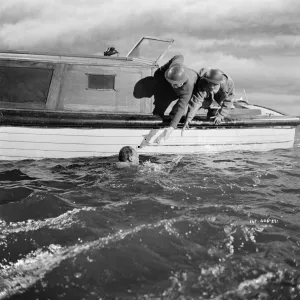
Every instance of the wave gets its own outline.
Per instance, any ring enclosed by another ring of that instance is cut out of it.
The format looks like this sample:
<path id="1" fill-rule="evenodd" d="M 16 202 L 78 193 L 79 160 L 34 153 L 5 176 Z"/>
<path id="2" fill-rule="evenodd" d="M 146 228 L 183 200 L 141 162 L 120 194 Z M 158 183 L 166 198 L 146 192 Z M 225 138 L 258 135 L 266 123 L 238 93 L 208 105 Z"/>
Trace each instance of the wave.
<path id="1" fill-rule="evenodd" d="M 268 267 L 263 263 L 258 264 L 251 260 L 247 262 L 243 259 L 236 258 L 235 260 L 225 261 L 215 265 L 204 267 L 199 266 L 198 270 L 193 272 L 187 271 L 178 271 L 173 273 L 170 277 L 171 285 L 160 295 L 165 299 L 179 300 L 182 299 L 211 299 L 215 300 L 264 299 L 296 299 L 300 296 L 299 273 L 279 269 L 274 266 Z M 137 299 L 156 299 L 157 295 L 144 295 Z M 241 265 L 247 265 L 247 267 L 241 269 Z M 285 296 L 281 298 L 283 292 Z"/>
<path id="2" fill-rule="evenodd" d="M 81 224 L 81 222 L 75 218 L 77 214 L 82 211 L 95 211 L 95 208 L 91 207 L 84 207 L 80 208 L 76 208 L 63 214 L 58 217 L 35 221 L 36 220 L 29 220 L 21 222 L 6 222 L 0 219 L 0 238 L 2 239 L 11 234 L 18 233 L 22 233 L 32 231 L 36 231 L 46 227 L 50 229 L 62 230 L 70 227 L 75 224 Z"/>
<path id="3" fill-rule="evenodd" d="M 143 224 L 127 231 L 120 230 L 116 233 L 94 241 L 67 247 L 62 247 L 59 245 L 52 245 L 48 246 L 47 250 L 38 250 L 29 254 L 24 258 L 19 260 L 15 263 L 8 265 L 0 265 L 1 268 L 0 273 L 0 289 L 1 287 L 0 295 L 0 299 L 4 299 L 18 293 L 23 292 L 37 282 L 43 279 L 46 274 L 55 268 L 59 266 L 62 261 L 75 257 L 79 254 L 87 251 L 91 249 L 100 249 L 105 247 L 112 243 L 120 241 L 130 235 L 133 235 L 145 229 L 153 229 L 162 226 L 171 234 L 176 234 L 176 231 L 172 229 L 171 224 L 179 220 L 177 219 L 171 219 L 167 220 L 162 220 L 153 224 Z"/>

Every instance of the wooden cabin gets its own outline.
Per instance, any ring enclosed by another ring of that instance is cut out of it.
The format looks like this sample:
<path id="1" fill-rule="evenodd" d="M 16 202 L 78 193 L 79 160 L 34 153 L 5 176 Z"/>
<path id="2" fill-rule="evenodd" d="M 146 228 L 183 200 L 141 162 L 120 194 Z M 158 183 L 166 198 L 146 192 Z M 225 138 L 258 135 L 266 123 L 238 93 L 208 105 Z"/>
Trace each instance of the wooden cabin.
<path id="1" fill-rule="evenodd" d="M 148 114 L 152 112 L 153 101 L 148 98 L 137 99 L 133 94 L 135 84 L 141 79 L 148 76 L 152 76 L 157 67 L 157 62 L 174 40 L 162 40 L 149 37 L 144 37 L 136 44 L 126 57 L 100 56 L 88 56 L 57 54 L 19 52 L 13 51 L 7 51 L 0 53 L 0 108 L 69 112 L 95 112 Z"/>

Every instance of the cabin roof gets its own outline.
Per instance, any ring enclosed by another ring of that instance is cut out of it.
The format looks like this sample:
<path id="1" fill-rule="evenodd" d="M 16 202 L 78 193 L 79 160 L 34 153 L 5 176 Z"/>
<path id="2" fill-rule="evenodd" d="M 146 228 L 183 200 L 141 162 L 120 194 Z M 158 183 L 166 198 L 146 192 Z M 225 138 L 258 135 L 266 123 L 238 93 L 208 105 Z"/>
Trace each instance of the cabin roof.
<path id="1" fill-rule="evenodd" d="M 150 64 L 141 60 L 131 58 L 127 57 L 118 57 L 95 55 L 72 54 L 54 53 L 38 52 L 18 51 L 14 51 L 8 50 L 6 51 L 0 51 L 0 60 L 7 60 L 30 61 L 44 62 L 57 63 L 63 63 L 91 65 L 121 66 L 143 67 L 147 68 L 157 66 L 154 64 Z"/>

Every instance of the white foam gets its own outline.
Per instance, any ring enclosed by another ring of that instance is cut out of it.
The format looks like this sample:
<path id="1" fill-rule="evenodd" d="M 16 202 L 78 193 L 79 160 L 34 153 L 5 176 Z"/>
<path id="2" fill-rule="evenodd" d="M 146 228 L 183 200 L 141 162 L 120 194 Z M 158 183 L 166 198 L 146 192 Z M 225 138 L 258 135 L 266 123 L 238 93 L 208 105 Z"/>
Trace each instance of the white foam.
<path id="1" fill-rule="evenodd" d="M 180 219 L 175 219 L 163 220 L 153 224 L 145 224 L 138 226 L 131 230 L 121 230 L 114 234 L 103 238 L 100 238 L 94 241 L 67 247 L 62 247 L 58 245 L 50 245 L 47 250 L 37 250 L 27 255 L 26 257 L 8 265 L 0 265 L 0 279 L 1 277 L 0 286 L 2 290 L 0 293 L 0 299 L 4 299 L 15 294 L 23 292 L 38 281 L 43 279 L 46 274 L 55 268 L 59 266 L 61 262 L 67 259 L 76 257 L 78 255 L 86 251 L 93 249 L 101 249 L 111 243 L 120 241 L 129 235 L 135 234 L 145 229 L 151 229 L 164 226 L 167 231 L 177 235 L 170 228 L 173 223 Z"/>
<path id="2" fill-rule="evenodd" d="M 92 207 L 83 207 L 81 208 L 76 208 L 65 213 L 59 216 L 58 217 L 35 221 L 36 220 L 29 220 L 21 222 L 13 222 L 7 223 L 4 221 L 0 221 L 0 230 L 1 232 L 0 239 L 6 238 L 5 237 L 10 234 L 32 231 L 35 231 L 45 227 L 58 230 L 62 230 L 70 227 L 75 224 L 81 224 L 83 223 L 76 219 L 77 214 L 82 211 L 90 211 L 96 209 Z"/>

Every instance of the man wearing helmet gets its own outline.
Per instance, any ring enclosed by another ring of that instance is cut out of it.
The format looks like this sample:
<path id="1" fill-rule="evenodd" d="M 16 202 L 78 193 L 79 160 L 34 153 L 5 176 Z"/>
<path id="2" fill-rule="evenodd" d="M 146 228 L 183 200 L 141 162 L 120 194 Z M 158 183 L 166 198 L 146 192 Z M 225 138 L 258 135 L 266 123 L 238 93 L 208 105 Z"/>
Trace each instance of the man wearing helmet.
<path id="1" fill-rule="evenodd" d="M 214 124 L 219 125 L 224 119 L 228 114 L 229 110 L 233 108 L 233 102 L 235 94 L 235 89 L 233 80 L 226 74 L 220 70 L 216 69 L 208 69 L 204 68 L 200 70 L 199 75 L 200 77 L 195 87 L 195 90 L 192 98 L 188 106 L 188 111 L 185 122 L 183 130 L 188 128 L 189 124 L 194 117 L 196 113 L 201 107 L 209 110 L 207 115 L 208 119 L 214 118 Z"/>
<path id="2" fill-rule="evenodd" d="M 175 105 L 174 105 L 170 113 L 171 119 L 170 126 L 166 129 L 165 136 L 165 140 L 169 137 L 174 128 L 176 128 L 182 116 L 185 114 L 187 105 L 191 99 L 195 85 L 199 76 L 196 71 L 188 68 L 183 65 L 184 57 L 181 55 L 177 55 L 157 70 L 154 75 L 155 81 L 154 103 L 155 107 L 152 114 L 157 115 L 164 119 L 164 113 L 172 101 L 179 99 Z"/>

